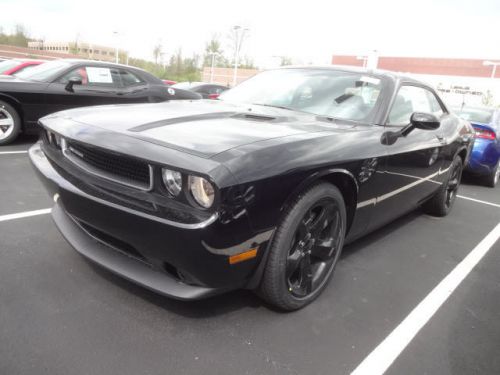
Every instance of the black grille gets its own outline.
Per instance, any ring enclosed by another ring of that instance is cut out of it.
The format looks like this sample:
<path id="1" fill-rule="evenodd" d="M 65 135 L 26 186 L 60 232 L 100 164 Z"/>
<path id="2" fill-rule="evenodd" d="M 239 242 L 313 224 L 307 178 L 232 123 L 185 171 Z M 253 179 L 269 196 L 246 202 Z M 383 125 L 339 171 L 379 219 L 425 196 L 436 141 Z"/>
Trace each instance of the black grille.
<path id="1" fill-rule="evenodd" d="M 150 168 L 147 163 L 131 157 L 110 152 L 99 148 L 86 145 L 72 141 L 68 141 L 68 151 L 75 157 L 94 168 L 100 171 L 106 172 L 108 174 L 119 177 L 126 182 L 136 183 L 143 187 L 148 188 L 150 184 Z"/>

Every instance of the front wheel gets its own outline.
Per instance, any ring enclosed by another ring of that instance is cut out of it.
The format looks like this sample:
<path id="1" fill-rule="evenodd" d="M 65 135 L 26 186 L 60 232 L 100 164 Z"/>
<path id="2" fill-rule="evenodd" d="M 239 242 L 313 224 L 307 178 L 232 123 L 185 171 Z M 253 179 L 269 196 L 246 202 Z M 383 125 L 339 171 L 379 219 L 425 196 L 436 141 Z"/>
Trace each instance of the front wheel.
<path id="1" fill-rule="evenodd" d="M 445 216 L 449 213 L 455 202 L 461 180 L 463 168 L 463 163 L 460 156 L 456 156 L 450 167 L 448 177 L 434 196 L 423 205 L 424 210 L 429 214 L 436 216 Z"/>
<path id="2" fill-rule="evenodd" d="M 3 101 L 0 101 L 0 145 L 4 145 L 10 143 L 16 139 L 19 134 L 21 130 L 21 120 L 18 114 L 14 108 L 9 104 Z"/>
<path id="3" fill-rule="evenodd" d="M 312 187 L 298 197 L 287 211 L 274 236 L 269 251 L 270 251 L 260 288 L 260 295 L 270 303 L 278 308 L 289 311 L 299 309 L 310 303 L 322 292 L 331 276 L 338 260 L 343 246 L 346 229 L 346 210 L 344 200 L 341 193 L 334 185 L 327 183 L 321 183 Z"/>

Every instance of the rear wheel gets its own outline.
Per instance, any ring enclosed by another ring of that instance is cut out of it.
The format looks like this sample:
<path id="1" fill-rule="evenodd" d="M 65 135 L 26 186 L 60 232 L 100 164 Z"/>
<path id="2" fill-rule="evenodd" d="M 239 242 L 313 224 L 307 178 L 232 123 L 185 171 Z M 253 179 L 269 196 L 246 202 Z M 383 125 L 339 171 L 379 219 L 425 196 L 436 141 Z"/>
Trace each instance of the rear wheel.
<path id="1" fill-rule="evenodd" d="M 424 210 L 429 214 L 436 216 L 446 216 L 450 211 L 455 201 L 461 180 L 463 168 L 463 163 L 461 157 L 456 156 L 450 167 L 448 177 L 436 194 L 428 201 L 423 206 Z"/>
<path id="2" fill-rule="evenodd" d="M 497 184 L 500 179 L 500 158 L 499 160 L 496 165 L 496 166 L 492 172 L 487 176 L 486 177 L 486 182 L 487 186 L 494 188 Z"/>
<path id="3" fill-rule="evenodd" d="M 270 252 L 260 288 L 260 295 L 276 307 L 286 310 L 294 310 L 304 307 L 315 299 L 325 287 L 332 274 L 341 252 L 343 246 L 346 227 L 346 212 L 344 200 L 339 190 L 334 186 L 328 183 L 321 183 L 311 188 L 297 199 L 288 211 L 277 229 L 270 248 Z"/>
<path id="4" fill-rule="evenodd" d="M 14 108 L 6 102 L 0 101 L 0 145 L 4 145 L 9 143 L 16 139 L 19 134 L 21 130 L 21 120 L 18 114 Z"/>

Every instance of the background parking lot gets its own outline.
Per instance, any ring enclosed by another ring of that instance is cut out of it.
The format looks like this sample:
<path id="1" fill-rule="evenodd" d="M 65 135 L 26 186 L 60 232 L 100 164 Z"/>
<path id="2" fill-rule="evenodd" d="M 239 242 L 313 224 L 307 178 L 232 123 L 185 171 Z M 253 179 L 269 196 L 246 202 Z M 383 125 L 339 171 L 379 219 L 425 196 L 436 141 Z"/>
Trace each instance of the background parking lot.
<path id="1" fill-rule="evenodd" d="M 281 313 L 271 309 L 249 291 L 239 291 L 203 301 L 186 303 L 164 298 L 117 277 L 80 257 L 60 235 L 48 214 L 19 218 L 7 215 L 48 208 L 53 204 L 31 169 L 26 151 L 35 138 L 22 138 L 16 144 L 0 149 L 0 219 L 0 293 L 2 304 L 0 311 L 0 374 L 343 374 L 352 372 L 441 280 L 447 276 L 500 221 L 500 188 L 492 189 L 466 181 L 459 193 L 461 197 L 448 217 L 436 218 L 415 211 L 345 248 L 332 283 L 314 304 L 294 313 Z M 498 241 L 386 372 L 392 374 L 447 374 L 496 373 L 499 367 L 500 323 L 497 318 L 500 302 L 500 243 Z"/>

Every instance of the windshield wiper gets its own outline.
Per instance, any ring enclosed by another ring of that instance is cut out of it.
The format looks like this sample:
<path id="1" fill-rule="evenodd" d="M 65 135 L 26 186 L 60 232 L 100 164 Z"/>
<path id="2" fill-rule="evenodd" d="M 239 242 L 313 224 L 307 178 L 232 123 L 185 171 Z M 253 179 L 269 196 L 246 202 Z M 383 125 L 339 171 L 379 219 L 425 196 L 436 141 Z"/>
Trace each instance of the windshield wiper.
<path id="1" fill-rule="evenodd" d="M 255 105 L 269 107 L 281 109 L 293 111 L 297 111 L 298 110 L 294 109 L 288 107 L 275 105 L 260 103 L 252 103 L 250 104 Z"/>

